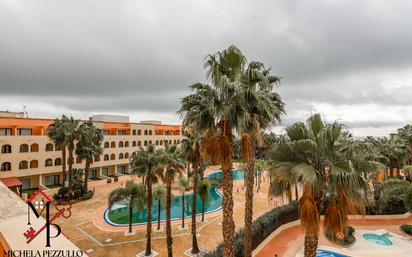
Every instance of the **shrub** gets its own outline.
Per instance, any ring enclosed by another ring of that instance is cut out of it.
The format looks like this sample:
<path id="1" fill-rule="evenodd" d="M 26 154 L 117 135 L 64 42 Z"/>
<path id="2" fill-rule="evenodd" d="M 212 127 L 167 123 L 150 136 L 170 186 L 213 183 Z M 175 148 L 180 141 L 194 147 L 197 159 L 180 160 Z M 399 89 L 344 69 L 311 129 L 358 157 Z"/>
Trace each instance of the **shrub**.
<path id="1" fill-rule="evenodd" d="M 411 186 L 405 197 L 405 206 L 411 213 L 412 211 L 412 186 Z"/>
<path id="2" fill-rule="evenodd" d="M 252 223 L 252 248 L 254 249 L 275 230 L 282 225 L 298 219 L 299 217 L 298 212 L 298 208 L 296 203 L 292 203 L 292 204 L 285 206 L 273 209 L 259 217 Z M 234 238 L 234 247 L 235 257 L 243 257 L 243 242 L 244 232 L 242 228 L 239 232 L 235 233 Z M 204 257 L 223 257 L 223 244 L 220 244 L 212 251 L 205 254 Z"/>
<path id="3" fill-rule="evenodd" d="M 379 192 L 378 199 L 376 203 L 377 204 L 376 208 L 380 214 L 401 214 L 406 212 L 405 202 L 405 197 L 411 185 L 408 181 L 397 179 L 389 179 L 381 184 L 379 187 Z"/>
<path id="4" fill-rule="evenodd" d="M 401 225 L 400 229 L 405 233 L 409 235 L 412 235 L 412 225 L 404 224 L 405 225 Z"/>
<path id="5" fill-rule="evenodd" d="M 94 196 L 94 192 L 90 190 L 88 190 L 85 194 L 84 192 L 83 198 L 82 196 L 83 200 L 87 200 L 92 198 Z"/>

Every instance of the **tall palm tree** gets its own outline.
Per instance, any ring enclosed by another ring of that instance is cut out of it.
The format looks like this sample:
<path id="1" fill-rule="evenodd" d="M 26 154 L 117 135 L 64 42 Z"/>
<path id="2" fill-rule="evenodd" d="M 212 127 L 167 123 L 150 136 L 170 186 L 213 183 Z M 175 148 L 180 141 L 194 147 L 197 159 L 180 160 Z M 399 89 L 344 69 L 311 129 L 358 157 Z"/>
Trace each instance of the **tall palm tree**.
<path id="1" fill-rule="evenodd" d="M 65 121 L 67 117 L 63 115 L 61 119 L 57 118 L 55 120 L 48 128 L 48 132 L 47 132 L 49 139 L 53 142 L 55 146 L 60 148 L 62 152 L 62 184 L 64 187 L 65 181 L 66 169 L 66 165 L 67 161 L 66 160 L 67 143 L 65 133 Z"/>
<path id="2" fill-rule="evenodd" d="M 222 167 L 222 181 L 223 197 L 222 201 L 223 215 L 223 219 L 224 257 L 233 257 L 235 252 L 233 251 L 235 226 L 233 218 L 233 185 L 231 169 L 232 169 L 232 149 L 233 131 L 236 127 L 245 118 L 242 109 L 239 92 L 241 88 L 242 78 L 246 63 L 246 58 L 239 49 L 233 45 L 221 52 L 207 56 L 205 64 L 208 79 L 212 82 L 212 86 L 207 84 L 197 83 L 191 86 L 193 93 L 185 97 L 181 101 L 181 107 L 178 113 L 183 117 L 183 127 L 190 127 L 203 135 L 202 149 L 203 155 L 209 159 L 212 163 L 219 162 Z"/>
<path id="3" fill-rule="evenodd" d="M 192 187 L 189 182 L 189 180 L 182 176 L 180 177 L 179 177 L 177 182 L 176 187 L 182 193 L 181 197 L 182 207 L 182 214 L 181 218 L 182 222 L 182 228 L 185 228 L 185 223 L 184 225 L 185 217 L 185 193 L 186 191 L 191 189 Z"/>
<path id="4" fill-rule="evenodd" d="M 211 185 L 208 179 L 202 179 L 199 184 L 198 194 L 202 202 L 202 214 L 201 221 L 204 222 L 205 203 L 208 201 L 210 194 Z"/>
<path id="5" fill-rule="evenodd" d="M 129 180 L 131 181 L 127 181 L 125 188 L 118 188 L 110 192 L 108 199 L 109 210 L 111 210 L 114 204 L 124 201 L 127 202 L 128 207 L 129 211 L 129 233 L 132 233 L 132 226 L 133 208 L 137 208 L 141 213 L 144 209 L 147 198 L 146 192 L 144 186 L 140 184 L 135 184 L 133 180 Z"/>
<path id="6" fill-rule="evenodd" d="M 166 190 L 164 186 L 158 186 L 153 189 L 153 200 L 158 202 L 158 211 L 157 215 L 158 217 L 157 226 L 157 230 L 160 230 L 160 224 L 161 220 L 160 218 L 161 208 L 162 204 L 164 207 L 166 200 Z"/>
<path id="7" fill-rule="evenodd" d="M 84 187 L 87 192 L 88 186 L 88 182 L 90 166 L 92 164 L 95 157 L 100 156 L 103 152 L 102 142 L 103 140 L 103 135 L 102 130 L 98 128 L 90 121 L 82 123 L 79 127 L 78 130 L 76 149 L 76 153 L 80 158 L 85 160 L 85 168 Z"/>
<path id="8" fill-rule="evenodd" d="M 172 257 L 173 256 L 171 228 L 171 211 L 172 189 L 172 185 L 177 175 L 181 175 L 185 167 L 185 162 L 180 152 L 176 145 L 170 145 L 166 144 L 165 149 L 163 153 L 163 159 L 164 171 L 163 180 L 166 186 L 167 191 L 166 202 L 166 238 L 168 257 Z"/>
<path id="9" fill-rule="evenodd" d="M 262 63 L 258 62 L 250 62 L 243 75 L 240 93 L 239 102 L 242 105 L 244 114 L 240 115 L 244 117 L 242 124 L 238 124 L 237 129 L 240 136 L 243 162 L 246 164 L 245 185 L 246 189 L 245 196 L 246 200 L 245 205 L 244 251 L 244 257 L 252 257 L 252 237 L 253 201 L 254 171 L 254 158 L 256 154 L 256 143 L 262 146 L 262 141 L 261 131 L 269 128 L 279 122 L 281 116 L 284 112 L 284 104 L 277 93 L 273 92 L 274 85 L 280 83 L 280 78 L 270 75 L 270 69 L 266 69 Z"/>
<path id="10" fill-rule="evenodd" d="M 72 173 L 74 161 L 75 141 L 77 140 L 78 134 L 78 130 L 80 122 L 79 120 L 75 119 L 72 117 L 64 119 L 65 126 L 64 124 L 65 131 L 64 134 L 65 134 L 66 142 L 68 149 L 68 159 L 69 179 L 69 185 L 70 191 L 72 188 Z"/>
<path id="11" fill-rule="evenodd" d="M 186 137 L 182 140 L 181 149 L 182 153 L 186 158 L 189 166 L 191 162 L 193 173 L 192 177 L 193 185 L 193 194 L 192 207 L 191 220 L 192 248 L 191 253 L 194 255 L 199 253 L 200 251 L 197 240 L 196 213 L 197 191 L 199 176 L 199 165 L 201 161 L 200 148 L 200 141 L 201 143 L 200 134 L 190 128 L 187 128 L 184 136 Z"/>
<path id="12" fill-rule="evenodd" d="M 315 114 L 307 119 L 306 124 L 301 123 L 295 124 L 287 129 L 289 140 L 274 146 L 267 156 L 272 165 L 270 169 L 279 171 L 271 179 L 270 183 L 279 189 L 270 192 L 278 195 L 285 193 L 288 178 L 292 177 L 294 181 L 298 181 L 303 184 L 303 194 L 299 201 L 300 217 L 302 226 L 305 230 L 305 244 L 304 257 L 315 257 L 318 243 L 319 215 L 323 200 L 327 199 L 329 203 L 326 207 L 325 221 L 324 222 L 326 231 L 333 235 L 343 231 L 347 224 L 349 214 L 363 212 L 367 192 L 369 188 L 367 183 L 362 176 L 362 171 L 375 171 L 380 169 L 380 165 L 372 161 L 365 160 L 360 153 L 367 152 L 370 146 L 366 142 L 344 140 L 342 125 L 336 122 L 329 124 L 324 122 L 319 114 Z M 291 175 L 283 176 L 278 174 L 291 173 Z"/>
<path id="13" fill-rule="evenodd" d="M 145 183 L 147 190 L 147 208 L 148 216 L 147 214 L 146 242 L 146 246 L 145 255 L 150 257 L 151 253 L 151 243 L 152 221 L 152 184 L 157 182 L 162 175 L 161 157 L 161 152 L 156 149 L 153 144 L 148 145 L 146 150 L 142 147 L 138 150 L 133 153 L 130 160 L 130 171 L 132 175 L 136 175 L 141 176 L 145 178 Z"/>

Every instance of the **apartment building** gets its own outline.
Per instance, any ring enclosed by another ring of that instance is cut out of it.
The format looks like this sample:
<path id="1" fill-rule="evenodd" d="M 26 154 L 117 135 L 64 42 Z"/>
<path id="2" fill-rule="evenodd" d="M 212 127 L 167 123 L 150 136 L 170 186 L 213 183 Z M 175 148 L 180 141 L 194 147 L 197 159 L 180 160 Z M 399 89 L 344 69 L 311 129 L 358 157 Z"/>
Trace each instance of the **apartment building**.
<path id="1" fill-rule="evenodd" d="M 10 187 L 17 186 L 24 192 L 30 192 L 40 187 L 45 190 L 56 188 L 63 183 L 62 168 L 62 157 L 61 150 L 51 142 L 47 136 L 48 126 L 55 121 L 50 119 L 27 118 L 20 113 L 0 112 L 0 145 L 1 149 L 0 156 L 0 179 Z M 91 166 L 89 177 L 92 186 L 94 181 L 100 184 L 116 180 L 120 177 L 125 176 L 129 173 L 129 159 L 132 153 L 142 147 L 153 144 L 162 149 L 166 141 L 170 144 L 178 144 L 182 141 L 181 125 L 165 125 L 158 121 L 144 121 L 137 123 L 129 122 L 128 116 L 102 115 L 97 115 L 89 118 L 97 126 L 103 130 L 104 138 L 102 145 L 104 149 L 103 154 L 95 159 Z M 75 168 L 84 168 L 85 162 L 75 156 Z"/>

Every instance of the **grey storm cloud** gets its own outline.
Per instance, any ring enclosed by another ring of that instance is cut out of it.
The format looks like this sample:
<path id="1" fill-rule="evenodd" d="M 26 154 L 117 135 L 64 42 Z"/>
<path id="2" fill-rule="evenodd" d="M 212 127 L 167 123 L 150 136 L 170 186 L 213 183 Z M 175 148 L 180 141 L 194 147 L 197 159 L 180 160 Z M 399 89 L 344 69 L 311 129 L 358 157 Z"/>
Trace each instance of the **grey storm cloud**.
<path id="1" fill-rule="evenodd" d="M 174 115 L 179 106 L 179 99 L 190 92 L 188 87 L 192 82 L 205 81 L 205 73 L 202 66 L 205 55 L 224 49 L 232 44 L 239 47 L 250 60 L 259 60 L 272 67 L 272 73 L 284 77 L 279 92 L 288 106 L 284 124 L 290 124 L 326 104 L 328 113 L 336 109 L 343 113 L 346 105 L 362 106 L 367 104 L 376 106 L 376 112 L 381 112 L 388 105 L 395 106 L 388 116 L 407 117 L 412 106 L 409 100 L 412 96 L 412 34 L 410 30 L 412 1 L 383 1 L 375 0 L 355 1 L 272 1 L 268 0 L 248 1 L 223 1 L 213 0 L 191 1 L 178 1 L 46 0 L 33 1 L 11 0 L 0 0 L 0 99 L 25 97 L 29 103 L 39 101 L 81 112 L 118 112 L 149 111 Z M 385 116 L 371 115 L 370 119 L 348 116 L 345 122 L 355 127 L 382 126 L 398 125 L 409 120 L 385 120 Z"/>

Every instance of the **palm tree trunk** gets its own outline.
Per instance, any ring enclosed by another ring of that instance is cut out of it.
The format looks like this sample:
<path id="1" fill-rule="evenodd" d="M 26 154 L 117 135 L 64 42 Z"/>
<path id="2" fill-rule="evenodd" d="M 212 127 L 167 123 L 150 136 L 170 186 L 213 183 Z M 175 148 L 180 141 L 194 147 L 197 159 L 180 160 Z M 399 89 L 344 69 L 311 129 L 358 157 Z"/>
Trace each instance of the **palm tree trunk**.
<path id="1" fill-rule="evenodd" d="M 193 192 L 192 209 L 192 213 L 191 217 L 192 223 L 192 227 L 191 231 L 192 235 L 192 249 L 191 253 L 193 254 L 197 254 L 200 252 L 197 241 L 197 237 L 196 232 L 197 234 L 196 227 L 196 205 L 198 177 L 197 171 L 197 167 L 198 167 L 197 163 L 193 163 L 193 166 L 192 164 L 194 174 L 193 175 Z"/>
<path id="2" fill-rule="evenodd" d="M 201 219 L 203 223 L 204 221 L 204 216 L 205 206 L 205 202 L 203 198 L 202 201 L 202 218 Z"/>
<path id="3" fill-rule="evenodd" d="M 74 150 L 74 143 L 72 140 L 69 144 L 68 150 L 69 152 L 68 164 L 69 180 L 69 189 L 72 190 L 72 172 L 74 160 L 73 154 Z"/>
<path id="4" fill-rule="evenodd" d="M 287 189 L 287 195 L 289 203 L 291 203 L 293 201 L 292 196 L 292 192 L 291 185 L 289 185 Z"/>
<path id="5" fill-rule="evenodd" d="M 299 197 L 298 185 L 297 182 L 294 184 L 295 190 L 295 197 L 296 203 L 298 201 Z"/>
<path id="6" fill-rule="evenodd" d="M 251 231 L 253 216 L 253 200 L 254 192 L 253 194 L 254 178 L 254 165 L 253 154 L 254 153 L 250 152 L 251 155 L 246 159 L 250 161 L 248 162 L 246 169 L 246 174 L 245 179 L 246 189 L 245 196 L 246 200 L 245 205 L 245 219 L 244 238 L 243 242 L 244 246 L 244 257 L 252 257 L 252 229 Z"/>
<path id="7" fill-rule="evenodd" d="M 86 158 L 85 169 L 85 174 L 84 183 L 84 187 L 86 191 L 88 190 L 88 186 L 89 172 L 91 161 L 92 160 L 87 160 Z"/>
<path id="8" fill-rule="evenodd" d="M 150 256 L 151 254 L 151 242 L 152 222 L 152 181 L 149 179 L 147 179 L 146 183 L 148 192 L 147 193 L 147 220 L 146 245 L 146 249 L 145 254 L 146 256 Z M 151 177 L 149 176 L 147 176 L 147 178 Z"/>
<path id="9" fill-rule="evenodd" d="M 187 180 L 189 180 L 189 179 L 190 165 L 188 161 L 187 168 Z"/>
<path id="10" fill-rule="evenodd" d="M 62 176 L 63 174 L 62 180 L 63 182 L 62 183 L 63 187 L 65 187 L 65 183 L 66 179 L 65 180 L 65 175 L 68 176 L 68 174 L 66 174 L 66 147 L 64 146 L 62 146 Z"/>
<path id="11" fill-rule="evenodd" d="M 221 156 L 223 160 L 222 163 L 222 181 L 223 197 L 222 201 L 223 217 L 222 227 L 224 251 L 223 254 L 224 257 L 234 257 L 234 238 L 235 226 L 233 216 L 233 188 L 232 173 L 231 171 L 233 163 L 232 162 L 232 155 L 231 151 L 232 147 L 232 133 L 230 125 L 228 121 L 224 121 L 223 128 L 223 135 L 224 139 L 221 141 L 228 141 L 228 145 L 224 146 L 229 151 L 226 156 Z"/>
<path id="12" fill-rule="evenodd" d="M 316 257 L 316 252 L 318 244 L 318 235 L 313 233 L 308 233 L 305 235 L 304 246 L 304 257 Z"/>
<path id="13" fill-rule="evenodd" d="M 160 221 L 161 207 L 161 201 L 159 198 L 158 203 L 158 223 L 157 230 L 160 230 Z"/>
<path id="14" fill-rule="evenodd" d="M 167 249 L 168 257 L 172 257 L 173 255 L 172 248 L 172 244 L 171 225 L 171 181 L 168 181 L 167 184 L 167 190 L 166 209 L 166 237 Z"/>
<path id="15" fill-rule="evenodd" d="M 131 204 L 129 204 L 129 233 L 132 233 L 132 217 L 133 209 Z"/>
<path id="16" fill-rule="evenodd" d="M 182 199 L 182 219 L 181 217 L 182 221 L 182 228 L 186 227 L 184 225 L 184 207 L 185 201 L 184 203 L 185 195 L 184 191 L 183 190 Z"/>

